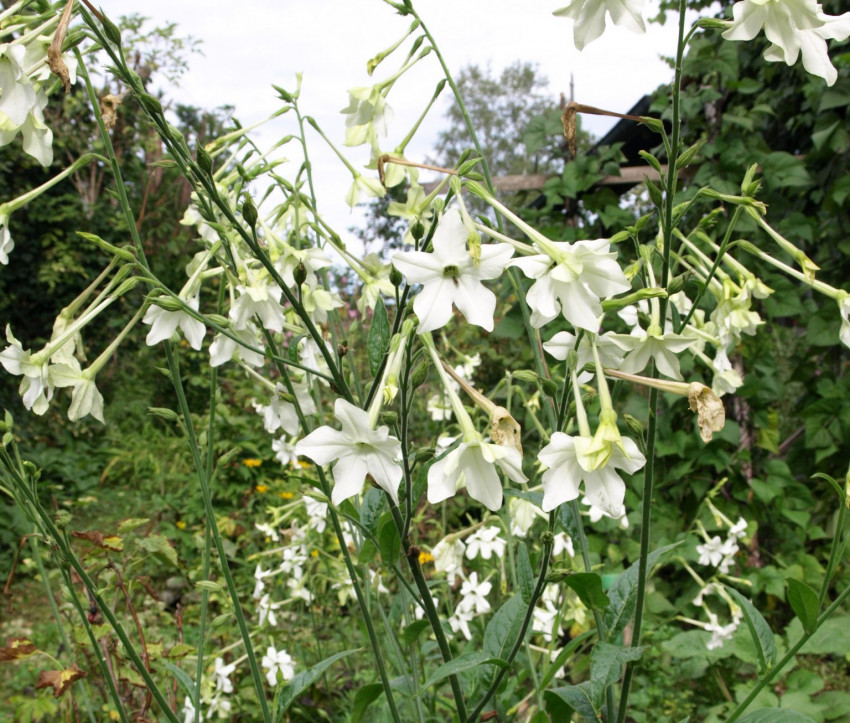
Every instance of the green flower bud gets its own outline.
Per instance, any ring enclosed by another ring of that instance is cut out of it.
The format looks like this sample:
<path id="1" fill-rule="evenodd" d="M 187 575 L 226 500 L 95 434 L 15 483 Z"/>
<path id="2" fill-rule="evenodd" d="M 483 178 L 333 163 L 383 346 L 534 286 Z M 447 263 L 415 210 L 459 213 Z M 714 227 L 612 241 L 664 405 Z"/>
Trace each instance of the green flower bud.
<path id="1" fill-rule="evenodd" d="M 107 39 L 116 46 L 121 46 L 121 34 L 119 28 L 103 14 L 101 14 L 101 21 L 104 33 Z"/>
<path id="2" fill-rule="evenodd" d="M 341 358 L 345 356 L 349 351 L 349 345 L 347 340 L 342 340 L 337 346 L 337 355 Z"/>
<path id="3" fill-rule="evenodd" d="M 307 272 L 306 268 L 303 263 L 304 262 L 300 262 L 293 272 L 293 276 L 297 286 L 298 287 L 305 283 L 307 276 Z"/>
<path id="4" fill-rule="evenodd" d="M 162 105 L 158 99 L 151 95 L 146 93 L 139 93 L 137 96 L 144 109 L 152 116 L 161 116 L 163 113 Z"/>
<path id="5" fill-rule="evenodd" d="M 395 288 L 399 288 L 403 281 L 403 276 L 393 265 L 389 275 L 389 280 Z"/>
<path id="6" fill-rule="evenodd" d="M 150 414 L 172 422 L 177 420 L 178 416 L 176 412 L 168 408 L 154 407 L 148 407 L 148 413 Z"/>
<path id="7" fill-rule="evenodd" d="M 256 228 L 258 217 L 258 213 L 251 197 L 247 196 L 242 206 L 242 216 L 245 221 L 250 227 L 252 229 Z"/>
<path id="8" fill-rule="evenodd" d="M 412 225 L 410 230 L 413 237 L 416 242 L 418 242 L 423 238 L 425 231 L 424 225 L 419 219 Z"/>
<path id="9" fill-rule="evenodd" d="M 411 374 L 411 383 L 413 390 L 424 384 L 428 377 L 430 368 L 429 362 L 425 360 L 421 360 L 414 368 Z"/>
<path id="10" fill-rule="evenodd" d="M 211 175 L 213 170 L 211 157 L 207 151 L 201 147 L 198 147 L 196 155 L 196 159 L 198 167 L 204 174 Z"/>

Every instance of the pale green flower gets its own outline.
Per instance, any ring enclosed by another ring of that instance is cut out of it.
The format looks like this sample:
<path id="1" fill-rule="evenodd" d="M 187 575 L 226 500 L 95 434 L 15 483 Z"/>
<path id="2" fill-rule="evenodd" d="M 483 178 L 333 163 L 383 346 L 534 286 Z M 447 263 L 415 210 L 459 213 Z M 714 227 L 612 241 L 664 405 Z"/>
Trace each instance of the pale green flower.
<path id="1" fill-rule="evenodd" d="M 581 50 L 589 43 L 601 36 L 605 28 L 606 13 L 610 14 L 614 24 L 622 26 L 636 33 L 644 33 L 646 29 L 642 14 L 644 0 L 574 0 L 567 6 L 553 12 L 554 15 L 569 18 L 575 21 L 574 28 L 574 43 L 577 49 Z"/>

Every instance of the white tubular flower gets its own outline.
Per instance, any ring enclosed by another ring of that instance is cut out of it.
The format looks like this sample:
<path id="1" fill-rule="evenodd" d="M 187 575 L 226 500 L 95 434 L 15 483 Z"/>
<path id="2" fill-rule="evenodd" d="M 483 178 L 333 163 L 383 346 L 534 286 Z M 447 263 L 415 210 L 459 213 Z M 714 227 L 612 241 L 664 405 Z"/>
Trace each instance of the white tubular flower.
<path id="1" fill-rule="evenodd" d="M 493 555 L 497 558 L 501 558 L 505 551 L 507 543 L 505 539 L 501 537 L 501 529 L 497 526 L 489 526 L 476 531 L 470 536 L 467 542 L 466 557 L 471 560 L 479 556 L 485 560 L 489 560 Z"/>
<path id="2" fill-rule="evenodd" d="M 436 504 L 454 495 L 460 487 L 465 485 L 471 497 L 480 502 L 493 512 L 499 510 L 502 504 L 502 485 L 494 465 L 498 465 L 511 480 L 520 484 L 526 482 L 527 478 L 522 470 L 522 456 L 517 449 L 484 442 L 480 439 L 464 441 L 460 445 L 430 467 L 428 474 L 428 499 L 431 504 Z"/>
<path id="3" fill-rule="evenodd" d="M 258 603 L 259 625 L 262 626 L 268 621 L 269 625 L 276 627 L 277 625 L 276 609 L 283 605 L 283 602 L 272 603 L 269 594 L 264 594 Z"/>
<path id="4" fill-rule="evenodd" d="M 387 136 L 387 123 L 391 121 L 394 115 L 392 108 L 388 104 L 380 86 L 354 88 L 349 90 L 349 105 L 340 111 L 345 115 L 346 133 L 345 146 L 356 146 L 368 142 L 377 141 L 376 135 Z"/>
<path id="5" fill-rule="evenodd" d="M 660 373 L 671 378 L 678 380 L 682 379 L 678 357 L 676 355 L 694 344 L 696 339 L 670 333 L 662 333 L 657 325 L 653 324 L 646 330 L 636 328 L 631 335 L 617 334 L 610 334 L 611 339 L 623 349 L 630 352 L 624 362 L 620 365 L 619 370 L 626 373 L 635 374 L 643 370 L 653 358 Z"/>
<path id="6" fill-rule="evenodd" d="M 44 350 L 36 353 L 23 349 L 21 342 L 16 339 L 12 333 L 10 325 L 6 325 L 6 337 L 9 344 L 0 354 L 0 364 L 11 374 L 23 377 L 19 389 L 25 408 L 38 415 L 43 415 L 47 410 L 54 391 L 54 387 L 51 381 L 48 352 Z"/>
<path id="7" fill-rule="evenodd" d="M 284 313 L 279 301 L 282 294 L 281 288 L 266 279 L 257 278 L 247 285 L 237 285 L 237 289 L 240 295 L 231 307 L 229 314 L 235 330 L 245 330 L 254 315 L 258 316 L 263 327 L 270 331 L 279 332 L 283 331 Z"/>
<path id="8" fill-rule="evenodd" d="M 152 303 L 141 322 L 152 326 L 146 338 L 146 345 L 152 346 L 171 338 L 179 328 L 184 334 L 191 347 L 196 350 L 200 350 L 206 330 L 204 324 L 182 310 L 171 311 Z M 199 299 L 197 295 L 185 300 L 186 305 L 196 311 L 199 307 Z"/>
<path id="9" fill-rule="evenodd" d="M 262 354 L 250 350 L 223 334 L 219 333 L 215 335 L 214 339 L 209 348 L 210 358 L 210 366 L 217 367 L 236 358 L 240 359 L 246 364 L 253 367 L 261 367 L 265 360 Z M 254 325 L 249 322 L 243 330 L 233 330 L 233 335 L 241 339 L 244 343 L 256 348 L 262 348 L 263 344 Z"/>
<path id="10" fill-rule="evenodd" d="M 326 518 L 328 507 L 327 503 L 308 497 L 304 497 L 303 499 L 307 513 L 309 517 L 309 527 L 320 534 L 326 529 Z"/>
<path id="11" fill-rule="evenodd" d="M 361 174 L 357 173 L 345 197 L 345 201 L 348 206 L 353 209 L 359 203 L 361 196 L 365 194 L 367 198 L 382 198 L 386 193 L 384 186 L 378 178 L 364 176 Z"/>
<path id="12" fill-rule="evenodd" d="M 8 254 L 14 249 L 15 245 L 8 228 L 9 217 L 6 215 L 0 215 L 0 264 L 8 265 L 9 261 Z"/>
<path id="13" fill-rule="evenodd" d="M 463 610 L 458 606 L 452 616 L 448 620 L 449 625 L 454 633 L 461 632 L 467 641 L 472 640 L 472 634 L 468 624 L 473 620 L 474 614 L 471 610 Z"/>
<path id="14" fill-rule="evenodd" d="M 104 400 L 94 383 L 95 376 L 90 369 L 82 370 L 76 358 L 72 357 L 60 364 L 56 364 L 50 367 L 50 379 L 55 387 L 73 387 L 72 400 L 68 413 L 69 420 L 76 421 L 90 415 L 104 424 L 103 409 Z"/>
<path id="15" fill-rule="evenodd" d="M 470 612 L 476 614 L 483 614 L 490 611 L 491 607 L 486 597 L 490 592 L 493 584 L 488 581 L 478 582 L 478 576 L 477 572 L 472 572 L 467 580 L 463 582 L 460 592 L 462 597 L 458 605 L 459 609 L 464 612 Z"/>
<path id="16" fill-rule="evenodd" d="M 445 572 L 449 578 L 453 578 L 458 574 L 462 574 L 462 562 L 466 548 L 465 544 L 460 539 L 455 539 L 450 536 L 442 539 L 433 549 L 432 552 L 437 572 Z"/>
<path id="17" fill-rule="evenodd" d="M 216 690 L 227 694 L 232 693 L 234 689 L 230 677 L 236 668 L 236 663 L 225 665 L 222 658 L 216 657 L 214 661 L 215 668 L 213 674 L 215 680 Z"/>
<path id="18" fill-rule="evenodd" d="M 270 434 L 274 433 L 281 428 L 290 435 L 297 435 L 299 428 L 299 420 L 293 403 L 287 401 L 280 396 L 286 393 L 284 385 L 277 383 L 268 406 L 252 402 L 255 411 L 262 416 L 264 428 Z M 293 383 L 293 391 L 300 404 L 303 414 L 308 416 L 316 413 L 316 408 L 307 383 Z"/>
<path id="19" fill-rule="evenodd" d="M 262 667 L 267 671 L 266 678 L 270 686 L 277 686 L 278 674 L 279 671 L 284 682 L 294 677 L 294 661 L 290 655 L 284 650 L 278 650 L 271 644 L 267 650 L 261 661 Z"/>
<path id="20" fill-rule="evenodd" d="M 389 435 L 388 427 L 384 426 L 372 429 L 369 413 L 353 405 L 340 397 L 335 402 L 335 415 L 342 425 L 342 431 L 335 430 L 328 426 L 321 426 L 296 444 L 296 453 L 310 458 L 320 466 L 334 462 L 332 473 L 335 482 L 332 494 L 332 503 L 337 505 L 359 493 L 367 475 L 371 475 L 375 482 L 390 495 L 394 502 L 398 504 L 398 489 L 403 473 L 397 461 L 401 455 L 401 446 L 399 440 Z"/>
<path id="21" fill-rule="evenodd" d="M 802 51 L 804 68 L 810 73 L 824 78 L 828 85 L 834 84 L 838 74 L 829 59 L 826 44 L 827 39 L 845 40 L 850 34 L 850 12 L 840 16 L 828 16 L 821 11 L 821 5 L 813 0 L 743 0 L 733 6 L 733 26 L 722 34 L 728 40 L 752 40 L 763 27 L 767 39 L 773 44 L 763 53 L 767 61 L 783 61 L 789 66 L 794 64 Z"/>
<path id="22" fill-rule="evenodd" d="M 568 534 L 564 532 L 560 532 L 554 536 L 552 553 L 553 557 L 557 557 L 566 552 L 569 557 L 575 557 L 575 552 L 572 540 Z"/>
<path id="23" fill-rule="evenodd" d="M 610 14 L 614 24 L 622 26 L 636 33 L 644 33 L 646 29 L 642 14 L 644 0 L 573 0 L 569 5 L 553 12 L 554 15 L 569 18 L 575 21 L 574 28 L 574 43 L 576 48 L 581 51 L 589 43 L 601 36 L 605 28 L 606 12 Z"/>
<path id="24" fill-rule="evenodd" d="M 510 500 L 509 507 L 511 518 L 511 534 L 517 537 L 526 537 L 530 528 L 536 519 L 547 519 L 547 515 L 536 505 L 522 498 L 515 497 Z"/>
<path id="25" fill-rule="evenodd" d="M 599 326 L 598 319 L 603 314 L 600 300 L 629 290 L 631 286 L 616 260 L 616 253 L 610 250 L 610 242 L 606 239 L 579 241 L 575 243 L 547 241 L 545 250 L 538 240 L 533 244 L 542 253 L 513 260 L 510 265 L 519 267 L 527 276 L 536 280 L 528 292 L 527 301 L 532 310 L 531 323 L 536 328 L 541 327 L 562 313 L 565 319 L 574 326 L 596 332 Z"/>
<path id="26" fill-rule="evenodd" d="M 34 106 L 36 101 L 36 92 L 29 79 L 23 70 L 25 50 L 22 46 L 7 44 L 0 45 L 0 145 L 6 145 L 12 141 Z"/>
<path id="27" fill-rule="evenodd" d="M 414 301 L 414 310 L 419 320 L 418 332 L 423 333 L 441 328 L 451 319 L 453 305 L 457 307 L 469 323 L 493 331 L 496 294 L 483 286 L 482 281 L 499 278 L 513 254 L 513 248 L 507 243 L 487 244 L 480 247 L 480 259 L 476 262 L 466 248 L 469 232 L 458 209 L 451 209 L 442 216 L 433 237 L 433 253 L 413 251 L 395 253 L 392 263 L 410 282 L 424 284 Z"/>
<path id="28" fill-rule="evenodd" d="M 547 512 L 568 501 L 579 498 L 579 486 L 583 481 L 587 502 L 598 507 L 609 517 L 620 518 L 624 513 L 625 484 L 616 470 L 621 469 L 631 475 L 645 465 L 645 458 L 632 439 L 625 437 L 621 438 L 622 447 L 613 444 L 610 457 L 604 465 L 592 471 L 585 468 L 582 463 L 587 464 L 585 452 L 592 442 L 592 437 L 570 436 L 560 432 L 555 432 L 548 443 L 538 454 L 539 461 L 547 468 L 543 475 L 544 495 L 542 509 Z"/>
<path id="29" fill-rule="evenodd" d="M 842 320 L 839 335 L 840 340 L 845 346 L 850 347 L 850 294 L 844 291 L 838 302 L 840 314 Z"/>

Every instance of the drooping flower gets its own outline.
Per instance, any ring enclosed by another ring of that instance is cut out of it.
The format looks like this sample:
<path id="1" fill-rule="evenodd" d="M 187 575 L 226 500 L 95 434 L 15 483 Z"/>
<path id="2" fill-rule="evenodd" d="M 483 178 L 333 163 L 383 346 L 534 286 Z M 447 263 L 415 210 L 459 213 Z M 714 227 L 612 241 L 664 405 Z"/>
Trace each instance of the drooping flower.
<path id="1" fill-rule="evenodd" d="M 373 430 L 369 413 L 340 398 L 335 401 L 334 413 L 342 426 L 341 432 L 325 425 L 317 429 L 295 445 L 297 454 L 309 457 L 320 466 L 334 462 L 332 471 L 335 484 L 332 493 L 332 501 L 335 506 L 360 492 L 367 474 L 398 503 L 398 489 L 403 473 L 397 461 L 401 455 L 401 446 L 399 440 L 389 435 L 388 427 L 382 426 Z"/>
<path id="2" fill-rule="evenodd" d="M 581 51 L 589 43 L 601 36 L 605 28 L 606 13 L 609 13 L 614 24 L 622 26 L 636 33 L 644 33 L 646 29 L 642 14 L 644 0 L 573 0 L 569 5 L 553 12 L 554 15 L 569 18 L 575 21 L 574 28 L 574 43 L 576 48 Z"/>
<path id="3" fill-rule="evenodd" d="M 846 39 L 850 33 L 850 13 L 839 16 L 825 15 L 816 0 L 743 0 L 733 5 L 733 25 L 722 34 L 725 39 L 736 41 L 751 41 L 763 28 L 766 37 L 772 43 L 763 56 L 770 61 L 783 61 L 789 66 L 795 64 L 802 50 L 804 67 L 808 72 L 824 78 L 829 86 L 835 82 L 837 74 L 828 57 L 825 39 Z"/>
<path id="4" fill-rule="evenodd" d="M 291 680 L 294 676 L 294 660 L 284 649 L 278 650 L 271 644 L 267 650 L 261 661 L 262 667 L 267 671 L 266 678 L 270 686 L 277 686 L 278 671 L 284 681 Z"/>
<path id="5" fill-rule="evenodd" d="M 451 209 L 442 216 L 433 237 L 433 252 L 427 253 L 418 251 L 398 252 L 393 258 L 393 264 L 410 282 L 424 284 L 414 301 L 414 310 L 419 320 L 419 332 L 423 333 L 443 327 L 451 317 L 453 305 L 457 307 L 469 323 L 493 331 L 496 295 L 483 285 L 481 281 L 498 278 L 502 273 L 513 253 L 512 247 L 507 243 L 487 244 L 480 246 L 480 258 L 476 261 L 466 249 L 469 232 L 458 209 Z"/>
<path id="6" fill-rule="evenodd" d="M 453 496 L 459 488 L 465 485 L 471 497 L 485 505 L 489 510 L 496 511 L 501 507 L 503 494 L 502 487 L 495 465 L 499 466 L 510 479 L 521 484 L 528 480 L 522 470 L 522 456 L 516 449 L 485 442 L 479 436 L 478 440 L 470 439 L 461 443 L 444 457 L 432 465 L 428 472 L 428 501 L 434 504 Z"/>
<path id="7" fill-rule="evenodd" d="M 340 111 L 345 117 L 346 133 L 345 146 L 357 146 L 367 142 L 374 144 L 377 140 L 378 135 L 387 136 L 387 123 L 392 120 L 394 114 L 391 107 L 386 103 L 385 95 L 381 86 L 376 85 L 371 87 L 357 87 L 349 90 L 349 105 Z"/>
<path id="8" fill-rule="evenodd" d="M 200 350 L 206 330 L 204 324 L 190 315 L 185 310 L 170 310 L 152 303 L 141 322 L 152 326 L 146 338 L 146 345 L 152 346 L 171 338 L 178 329 L 182 330 L 191 347 L 196 350 Z M 196 311 L 199 307 L 199 299 L 197 295 L 185 300 L 186 305 Z"/>
<path id="9" fill-rule="evenodd" d="M 539 239 L 533 244 L 541 253 L 514 260 L 511 265 L 519 267 L 527 276 L 536 280 L 527 294 L 527 301 L 532 310 L 531 324 L 538 329 L 561 314 L 574 326 L 596 332 L 599 325 L 598 320 L 602 312 L 601 299 L 628 291 L 631 286 L 616 260 L 616 253 L 610 250 L 610 241 L 605 239 L 579 241 L 574 243 L 546 241 L 544 247 Z"/>

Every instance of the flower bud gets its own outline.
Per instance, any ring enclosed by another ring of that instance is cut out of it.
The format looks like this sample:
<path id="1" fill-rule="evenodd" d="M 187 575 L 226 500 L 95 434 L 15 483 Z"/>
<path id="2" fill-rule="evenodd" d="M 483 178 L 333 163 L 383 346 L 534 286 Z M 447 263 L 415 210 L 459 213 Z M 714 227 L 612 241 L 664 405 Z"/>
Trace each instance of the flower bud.
<path id="1" fill-rule="evenodd" d="M 349 345 L 347 340 L 342 340 L 337 346 L 337 353 L 338 357 L 342 358 L 348 353 L 349 349 Z"/>
<path id="2" fill-rule="evenodd" d="M 293 273 L 293 277 L 298 288 L 305 283 L 307 276 L 307 272 L 306 268 L 303 263 L 304 262 L 299 262 Z"/>
<path id="3" fill-rule="evenodd" d="M 395 288 L 399 288 L 403 281 L 403 276 L 393 265 L 390 270 L 389 279 L 390 281 Z"/>
<path id="4" fill-rule="evenodd" d="M 410 230 L 411 234 L 416 242 L 419 242 L 423 237 L 425 232 L 425 228 L 421 221 L 417 219 L 417 221 L 412 225 Z"/>
<path id="5" fill-rule="evenodd" d="M 183 310 L 183 306 L 178 299 L 167 296 L 160 296 L 152 300 L 153 304 L 168 311 L 179 311 Z"/>
<path id="6" fill-rule="evenodd" d="M 198 167 L 204 174 L 211 175 L 212 173 L 212 159 L 208 152 L 203 148 L 199 146 L 197 150 L 196 159 Z"/>
<path id="7" fill-rule="evenodd" d="M 421 360 L 414 368 L 411 375 L 411 384 L 413 389 L 417 388 L 423 384 L 424 384 L 428 377 L 430 365 L 426 360 Z"/>
<path id="8" fill-rule="evenodd" d="M 121 36 L 119 28 L 103 14 L 101 14 L 101 21 L 104 33 L 107 39 L 116 46 L 121 46 Z"/>
<path id="9" fill-rule="evenodd" d="M 258 217 L 258 213 L 251 197 L 247 196 L 242 206 L 242 217 L 252 230 L 256 228 Z"/>
<path id="10" fill-rule="evenodd" d="M 170 409 L 158 407 L 149 407 L 147 411 L 150 414 L 172 422 L 177 420 L 178 416 L 176 412 Z"/>
<path id="11" fill-rule="evenodd" d="M 155 116 L 163 114 L 162 106 L 159 100 L 153 96 L 147 93 L 139 93 L 137 96 L 140 103 L 149 114 Z"/>
<path id="12" fill-rule="evenodd" d="M 394 412 L 388 411 L 382 411 L 379 416 L 379 420 L 380 424 L 390 426 L 396 424 L 398 420 L 398 414 Z"/>

